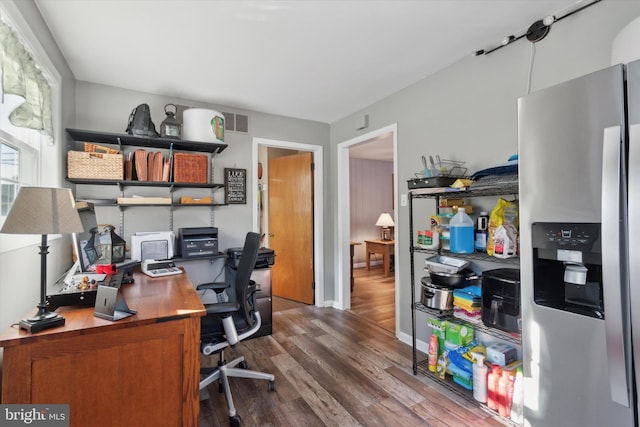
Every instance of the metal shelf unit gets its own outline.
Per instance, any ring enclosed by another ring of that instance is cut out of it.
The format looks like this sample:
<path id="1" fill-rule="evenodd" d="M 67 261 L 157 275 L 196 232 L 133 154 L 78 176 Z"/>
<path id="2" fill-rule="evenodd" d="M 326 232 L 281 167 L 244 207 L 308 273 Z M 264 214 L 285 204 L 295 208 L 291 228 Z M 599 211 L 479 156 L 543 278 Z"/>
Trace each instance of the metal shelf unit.
<path id="1" fill-rule="evenodd" d="M 482 322 L 476 323 L 469 322 L 459 318 L 454 317 L 452 311 L 442 311 L 429 308 L 416 300 L 416 280 L 414 255 L 418 253 L 431 254 L 450 254 L 448 251 L 440 249 L 436 250 L 424 249 L 416 246 L 414 239 L 413 205 L 414 199 L 431 199 L 436 201 L 436 210 L 441 198 L 489 197 L 518 194 L 518 183 L 512 183 L 494 188 L 485 188 L 477 190 L 453 191 L 444 188 L 440 189 L 414 189 L 408 191 L 409 225 L 410 234 L 409 239 L 411 292 L 413 375 L 424 374 L 431 380 L 443 386 L 452 392 L 484 410 L 508 425 L 516 427 L 521 427 L 520 425 L 490 409 L 485 405 L 475 401 L 472 392 L 467 390 L 455 383 L 449 378 L 441 379 L 436 375 L 428 370 L 428 358 L 418 359 L 416 328 L 416 310 L 434 316 L 441 316 L 461 324 L 469 324 L 476 330 L 504 341 L 517 345 L 521 345 L 521 336 L 507 333 L 500 330 L 486 327 Z M 471 254 L 451 254 L 457 258 L 506 264 L 519 265 L 519 257 L 503 259 L 493 257 L 480 252 Z"/>

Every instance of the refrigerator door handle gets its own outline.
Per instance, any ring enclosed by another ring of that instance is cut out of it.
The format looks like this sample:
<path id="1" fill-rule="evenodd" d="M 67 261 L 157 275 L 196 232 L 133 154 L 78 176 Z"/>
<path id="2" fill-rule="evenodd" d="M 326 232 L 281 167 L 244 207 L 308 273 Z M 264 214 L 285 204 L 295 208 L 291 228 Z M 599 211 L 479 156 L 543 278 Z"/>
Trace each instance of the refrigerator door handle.
<path id="1" fill-rule="evenodd" d="M 601 227 L 602 245 L 602 271 L 607 357 L 611 397 L 613 401 L 626 407 L 630 405 L 629 392 L 630 394 L 627 355 L 625 347 L 625 314 L 622 290 L 622 281 L 620 269 L 625 265 L 620 261 L 624 253 L 621 247 L 624 243 L 621 237 L 621 213 L 620 209 L 621 185 L 621 172 L 622 138 L 620 125 L 604 129 L 603 141 L 602 188 L 602 223 Z"/>
<path id="2" fill-rule="evenodd" d="M 640 263 L 636 262 L 640 259 L 640 241 L 638 241 L 640 233 L 640 125 L 636 123 L 629 126 L 629 131 L 628 184 L 627 188 L 628 200 L 628 212 L 627 216 L 628 220 L 628 236 L 627 240 L 628 248 L 629 288 L 631 312 L 631 318 L 634 352 L 635 355 L 640 355 L 640 328 L 632 326 L 640 324 L 640 279 Z M 636 384 L 640 384 L 640 370 L 635 368 Z M 637 358 L 634 365 L 639 366 Z M 638 402 L 638 410 L 640 410 L 640 402 Z M 630 260 L 636 260 L 633 264 Z"/>

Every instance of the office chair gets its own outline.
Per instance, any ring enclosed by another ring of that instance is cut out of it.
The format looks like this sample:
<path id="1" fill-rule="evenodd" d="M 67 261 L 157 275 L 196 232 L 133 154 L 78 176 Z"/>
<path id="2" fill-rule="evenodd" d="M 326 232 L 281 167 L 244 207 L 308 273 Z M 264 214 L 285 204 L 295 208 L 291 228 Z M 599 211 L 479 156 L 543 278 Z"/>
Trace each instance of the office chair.
<path id="1" fill-rule="evenodd" d="M 201 373 L 204 377 L 200 382 L 199 387 L 201 391 L 214 381 L 219 381 L 220 392 L 224 391 L 229 410 L 230 426 L 235 427 L 240 425 L 241 418 L 236 412 L 229 384 L 228 377 L 236 377 L 268 380 L 268 391 L 275 391 L 275 378 L 273 374 L 248 370 L 244 357 L 241 356 L 229 362 L 224 361 L 224 349 L 234 345 L 257 332 L 261 325 L 260 314 L 256 308 L 254 294 L 258 285 L 250 278 L 256 263 L 260 242 L 259 233 L 248 232 L 246 237 L 242 253 L 239 261 L 234 283 L 235 301 L 204 304 L 207 311 L 201 322 L 201 350 L 204 355 L 209 355 L 218 352 L 220 356 L 217 367 L 211 367 L 201 368 Z M 229 288 L 231 283 L 207 283 L 196 286 L 197 291 L 209 289 L 215 291 L 219 301 L 225 299 L 220 297 L 225 289 Z"/>

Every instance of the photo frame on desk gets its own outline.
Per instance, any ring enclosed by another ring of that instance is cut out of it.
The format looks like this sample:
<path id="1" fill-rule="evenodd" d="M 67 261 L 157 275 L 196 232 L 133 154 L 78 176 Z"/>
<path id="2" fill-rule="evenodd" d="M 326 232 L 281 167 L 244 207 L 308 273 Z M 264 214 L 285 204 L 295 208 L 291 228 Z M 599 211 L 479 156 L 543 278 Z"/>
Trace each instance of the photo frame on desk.
<path id="1" fill-rule="evenodd" d="M 246 169 L 228 168 L 224 168 L 225 200 L 225 204 L 246 204 Z"/>

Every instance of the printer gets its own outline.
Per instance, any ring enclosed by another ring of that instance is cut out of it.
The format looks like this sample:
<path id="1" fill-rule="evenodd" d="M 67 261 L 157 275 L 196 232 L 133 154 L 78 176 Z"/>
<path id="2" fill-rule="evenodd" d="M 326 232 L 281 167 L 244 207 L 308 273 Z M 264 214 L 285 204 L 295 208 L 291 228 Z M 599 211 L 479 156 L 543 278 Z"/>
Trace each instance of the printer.
<path id="1" fill-rule="evenodd" d="M 271 267 L 275 261 L 275 254 L 273 249 L 263 247 L 259 249 L 259 250 L 255 266 L 256 269 L 265 268 Z M 241 247 L 235 248 L 227 248 L 227 261 L 228 265 L 232 268 L 237 269 L 242 252 L 243 248 Z"/>
<path id="2" fill-rule="evenodd" d="M 191 227 L 189 228 L 179 228 L 178 247 L 180 251 L 180 256 L 184 258 L 192 258 L 204 256 L 218 255 L 218 227 Z"/>

